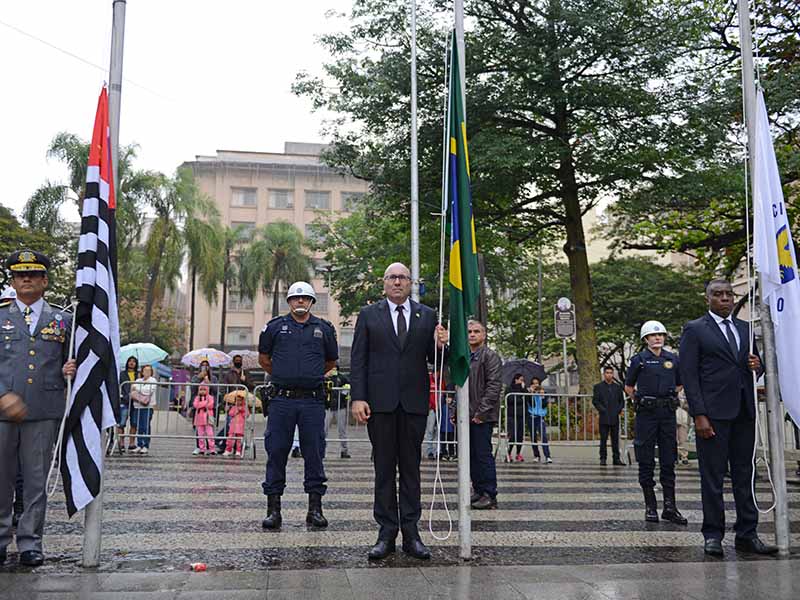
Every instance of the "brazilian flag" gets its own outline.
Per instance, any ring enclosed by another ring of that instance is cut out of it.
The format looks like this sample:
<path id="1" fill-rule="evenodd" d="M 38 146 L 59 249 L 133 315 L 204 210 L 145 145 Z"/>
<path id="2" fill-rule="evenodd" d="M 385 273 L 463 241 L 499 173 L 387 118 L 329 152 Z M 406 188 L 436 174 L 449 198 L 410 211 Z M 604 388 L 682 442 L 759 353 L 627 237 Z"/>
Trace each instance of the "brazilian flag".
<path id="1" fill-rule="evenodd" d="M 479 282 L 476 241 L 471 199 L 469 161 L 467 145 L 464 104 L 461 92 L 460 71 L 455 32 L 452 37 L 451 64 L 449 86 L 449 150 L 446 175 L 450 215 L 451 246 L 449 264 L 450 306 L 449 364 L 454 385 L 462 386 L 469 375 L 470 351 L 467 339 L 467 319 L 474 314 L 479 293 Z"/>

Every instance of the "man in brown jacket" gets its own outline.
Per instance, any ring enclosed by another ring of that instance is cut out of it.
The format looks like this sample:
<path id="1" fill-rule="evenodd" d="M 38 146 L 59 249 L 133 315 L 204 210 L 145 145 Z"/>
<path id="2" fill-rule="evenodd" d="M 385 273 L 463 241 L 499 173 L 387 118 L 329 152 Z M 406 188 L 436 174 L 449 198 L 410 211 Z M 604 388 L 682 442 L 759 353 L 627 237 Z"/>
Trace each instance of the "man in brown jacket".
<path id="1" fill-rule="evenodd" d="M 470 413 L 470 467 L 473 490 L 471 505 L 473 509 L 497 509 L 497 481 L 494 457 L 492 451 L 492 432 L 498 420 L 502 386 L 502 363 L 498 355 L 486 346 L 486 327 L 481 323 L 471 319 L 468 323 L 468 341 L 471 352 L 469 383 Z"/>

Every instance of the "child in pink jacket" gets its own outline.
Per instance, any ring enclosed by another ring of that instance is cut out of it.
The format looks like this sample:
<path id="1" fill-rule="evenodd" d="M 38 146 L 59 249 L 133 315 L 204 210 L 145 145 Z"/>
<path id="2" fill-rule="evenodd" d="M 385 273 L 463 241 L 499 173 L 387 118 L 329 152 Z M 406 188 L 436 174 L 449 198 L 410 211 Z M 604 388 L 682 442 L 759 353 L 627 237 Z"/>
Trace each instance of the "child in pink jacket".
<path id="1" fill-rule="evenodd" d="M 236 396 L 236 400 L 233 406 L 229 410 L 230 422 L 228 428 L 228 435 L 226 443 L 226 448 L 223 456 L 229 457 L 233 456 L 234 441 L 236 445 L 236 456 L 242 458 L 242 439 L 244 435 L 246 418 L 249 416 L 245 395 L 241 394 Z"/>
<path id="2" fill-rule="evenodd" d="M 198 438 L 198 446 L 201 454 L 207 454 L 211 455 L 216 454 L 214 439 L 214 432 L 213 428 L 214 418 L 214 397 L 210 395 L 208 386 L 204 385 L 199 385 L 198 394 L 193 401 L 193 406 L 195 409 L 195 414 L 193 423 L 196 429 L 196 434 Z"/>

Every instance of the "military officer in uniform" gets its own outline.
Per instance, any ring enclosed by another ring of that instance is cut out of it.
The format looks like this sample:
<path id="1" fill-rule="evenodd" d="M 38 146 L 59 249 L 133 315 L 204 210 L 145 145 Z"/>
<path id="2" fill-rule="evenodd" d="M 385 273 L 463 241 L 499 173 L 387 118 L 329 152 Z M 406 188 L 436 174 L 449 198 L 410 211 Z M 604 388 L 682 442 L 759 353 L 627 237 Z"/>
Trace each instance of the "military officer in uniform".
<path id="1" fill-rule="evenodd" d="M 47 271 L 51 262 L 45 255 L 28 250 L 12 253 L 6 262 L 16 294 L 16 299 L 0 302 L 0 432 L 0 565 L 7 559 L 7 547 L 12 539 L 12 500 L 19 461 L 22 472 L 24 509 L 15 531 L 20 563 L 25 566 L 37 566 L 43 563 L 42 540 L 46 508 L 46 480 L 59 425 L 65 409 L 65 378 L 75 374 L 75 360 L 67 360 L 71 327 L 71 317 L 50 305 L 42 298 L 48 283 Z"/>
<path id="2" fill-rule="evenodd" d="M 259 363 L 270 376 L 274 388 L 269 404 L 269 414 L 265 436 L 265 448 L 268 456 L 265 481 L 261 485 L 268 500 L 268 513 L 261 526 L 266 529 L 278 529 L 281 524 L 281 497 L 286 485 L 286 462 L 292 447 L 295 426 L 299 429 L 300 446 L 304 462 L 304 489 L 309 498 L 306 522 L 315 527 L 327 527 L 328 523 L 323 514 L 321 500 L 326 490 L 323 457 L 325 438 L 325 390 L 323 384 L 324 374 L 334 367 L 338 358 L 338 347 L 334 328 L 330 323 L 311 314 L 311 308 L 317 299 L 311 284 L 300 281 L 292 284 L 286 294 L 291 313 L 271 319 L 259 337 Z"/>
<path id="3" fill-rule="evenodd" d="M 648 321 L 641 327 L 640 336 L 648 347 L 632 358 L 625 382 L 625 391 L 633 400 L 636 411 L 634 448 L 639 467 L 639 482 L 645 498 L 645 521 L 658 522 L 657 502 L 654 489 L 655 449 L 657 443 L 659 450 L 660 480 L 663 493 L 664 507 L 661 518 L 680 525 L 686 525 L 687 521 L 677 509 L 675 498 L 675 463 L 677 459 L 676 424 L 677 393 L 682 388 L 678 372 L 678 359 L 676 355 L 663 349 L 667 331 L 659 321 Z"/>

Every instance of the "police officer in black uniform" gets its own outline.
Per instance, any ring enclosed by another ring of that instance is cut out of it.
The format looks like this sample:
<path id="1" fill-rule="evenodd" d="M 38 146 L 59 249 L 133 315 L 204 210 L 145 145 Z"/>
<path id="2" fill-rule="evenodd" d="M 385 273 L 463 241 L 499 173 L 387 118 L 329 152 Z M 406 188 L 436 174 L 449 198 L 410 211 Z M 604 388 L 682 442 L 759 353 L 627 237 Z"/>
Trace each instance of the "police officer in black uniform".
<path id="1" fill-rule="evenodd" d="M 334 328 L 330 323 L 311 314 L 310 309 L 316 299 L 315 291 L 310 284 L 301 281 L 292 284 L 286 297 L 291 310 L 289 314 L 272 319 L 262 331 L 259 342 L 259 363 L 271 376 L 273 390 L 269 404 L 265 443 L 267 455 L 266 478 L 262 486 L 268 501 L 268 513 L 261 526 L 266 529 L 278 529 L 281 524 L 281 497 L 286 485 L 286 464 L 292 445 L 295 426 L 299 429 L 300 445 L 304 462 L 304 488 L 309 497 L 307 523 L 315 527 L 327 527 L 328 523 L 323 514 L 321 500 L 326 490 L 326 478 L 323 467 L 325 408 L 324 374 L 335 366 L 338 355 L 338 347 Z"/>
<path id="2" fill-rule="evenodd" d="M 667 331 L 659 321 L 647 321 L 641 328 L 640 337 L 649 346 L 632 358 L 625 382 L 625 392 L 633 399 L 636 410 L 634 447 L 639 467 L 639 482 L 643 490 L 645 502 L 645 521 L 658 522 L 657 502 L 654 489 L 655 445 L 659 446 L 660 481 L 663 491 L 664 507 L 661 518 L 680 525 L 686 525 L 687 521 L 678 510 L 675 501 L 675 463 L 677 459 L 676 420 L 675 412 L 678 405 L 677 395 L 682 387 L 678 372 L 678 359 L 676 355 L 663 349 Z"/>

